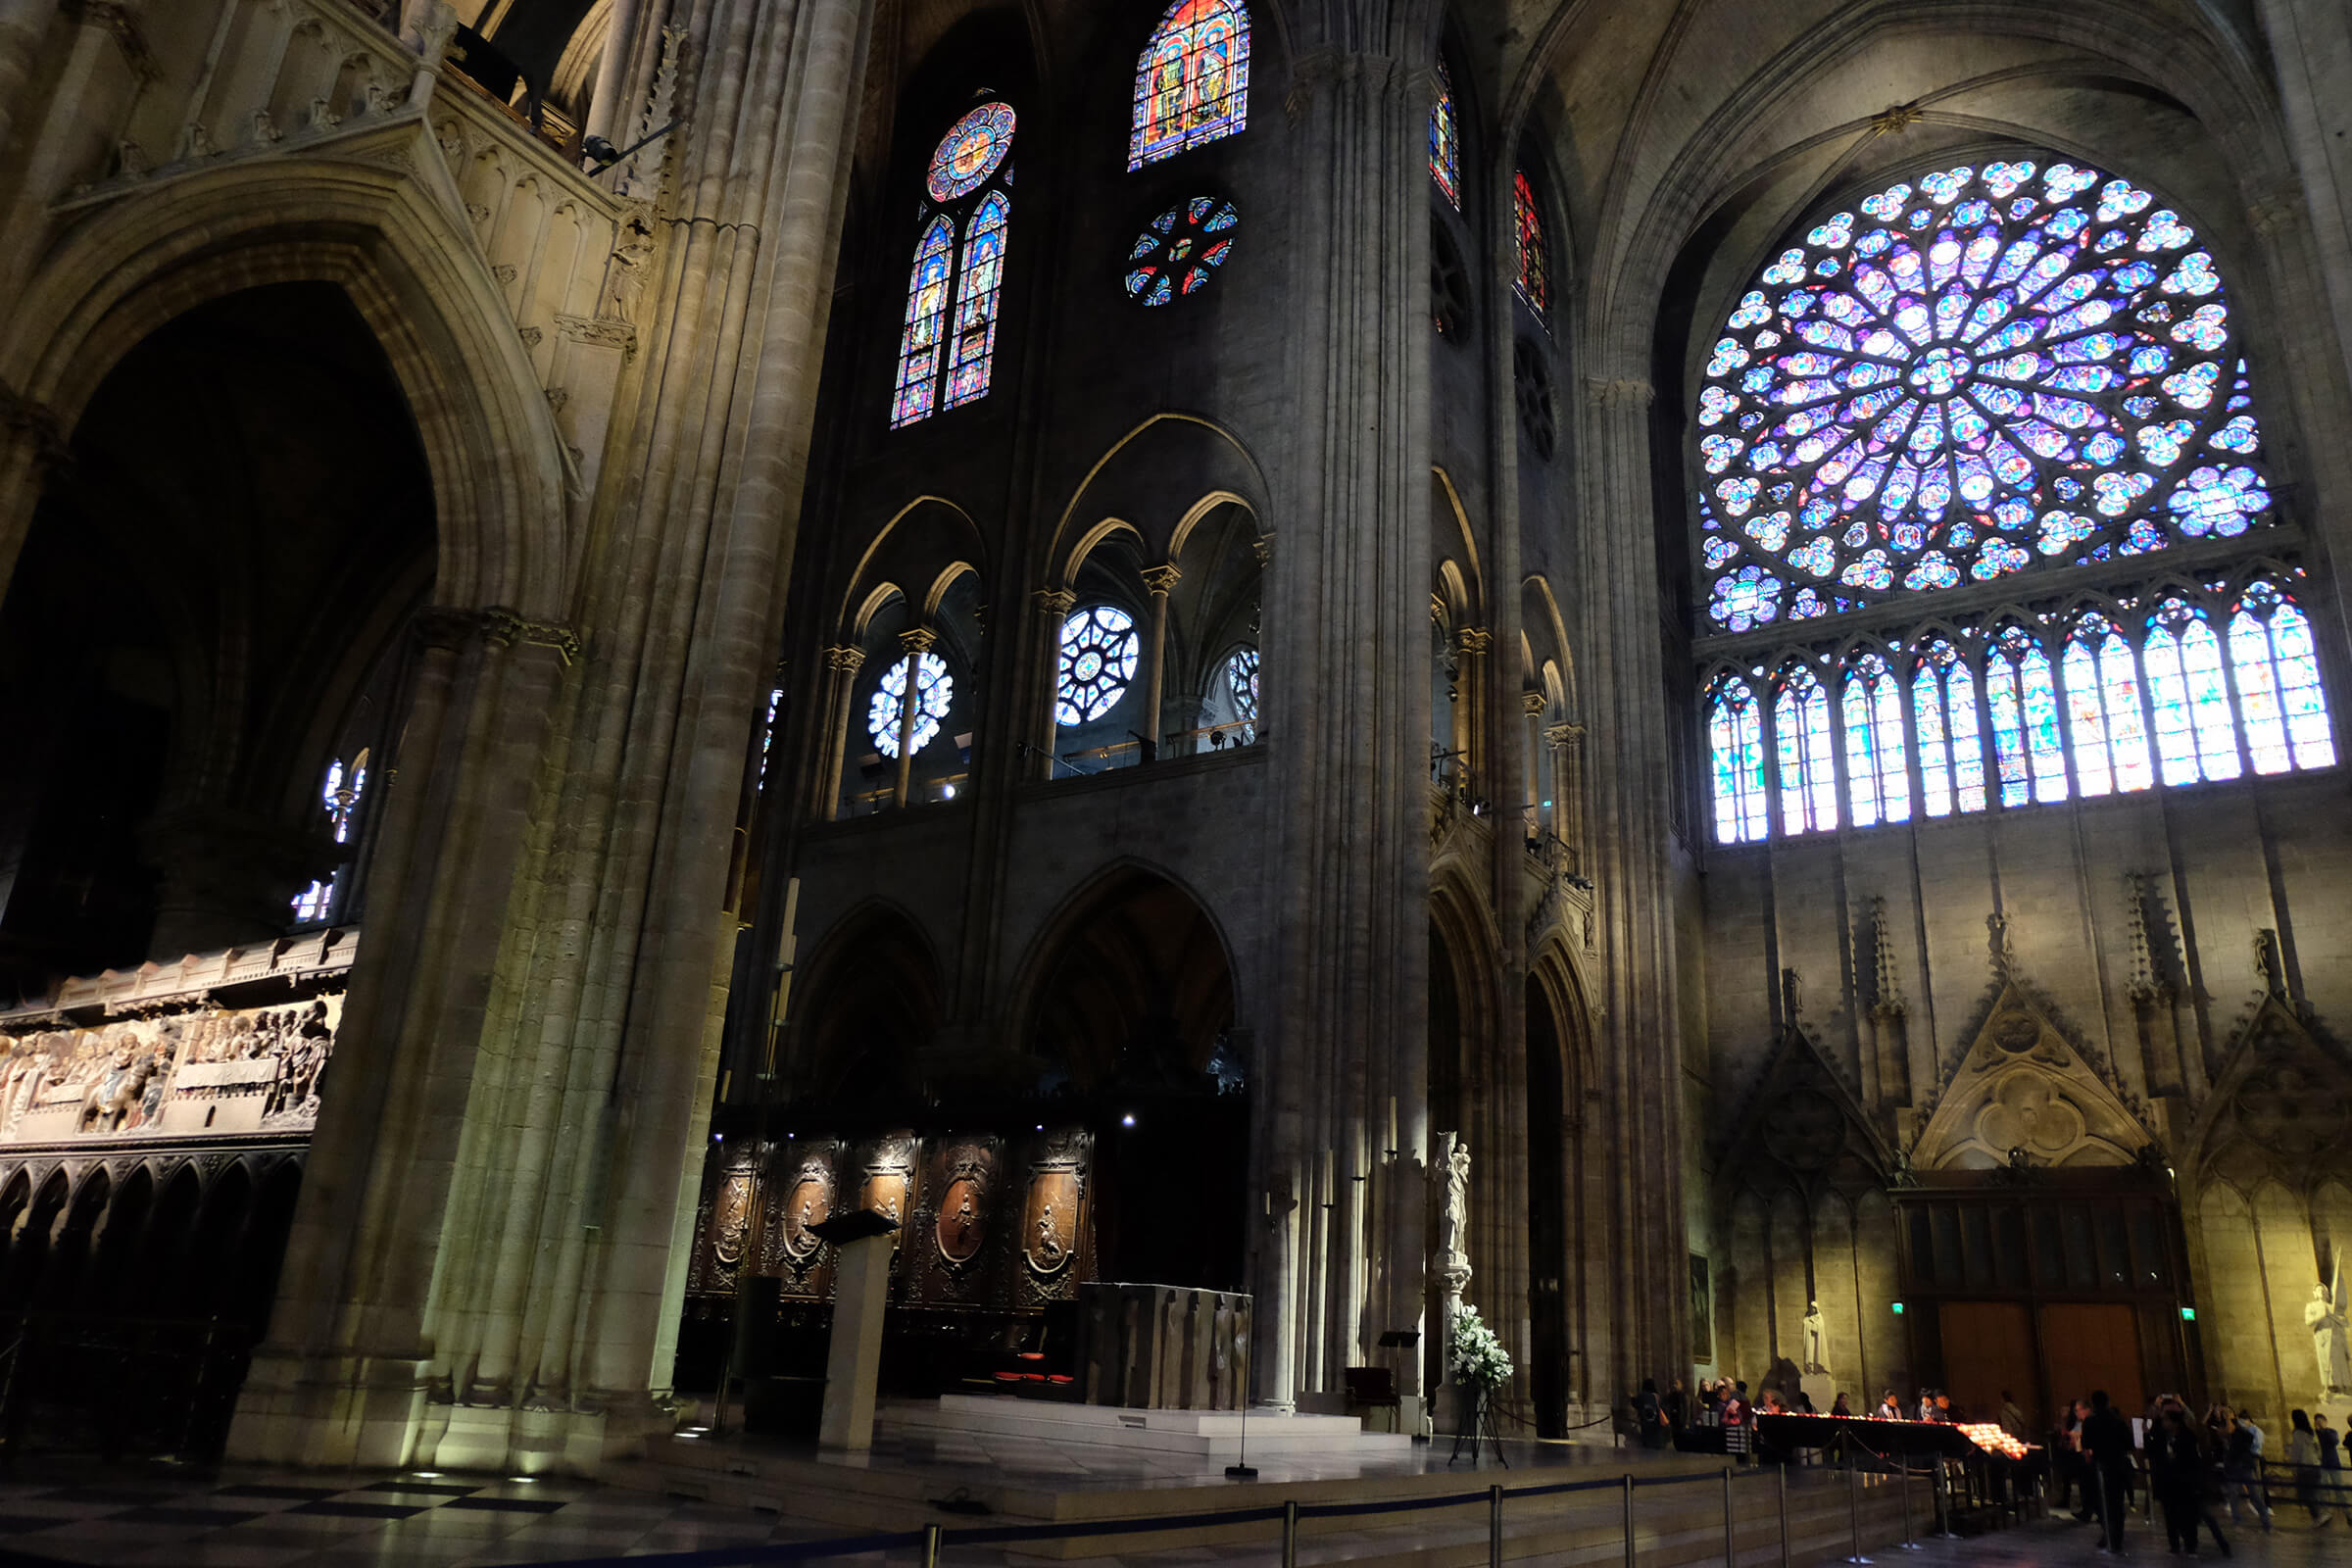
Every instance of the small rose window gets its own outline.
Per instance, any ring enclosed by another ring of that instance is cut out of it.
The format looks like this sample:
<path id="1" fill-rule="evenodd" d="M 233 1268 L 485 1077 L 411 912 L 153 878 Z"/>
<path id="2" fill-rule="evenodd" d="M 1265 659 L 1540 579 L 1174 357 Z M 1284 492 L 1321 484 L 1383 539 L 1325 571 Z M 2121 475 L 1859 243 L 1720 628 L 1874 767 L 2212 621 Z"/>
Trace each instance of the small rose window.
<path id="1" fill-rule="evenodd" d="M 1128 295 L 1148 307 L 1159 306 L 1204 287 L 1230 255 L 1238 229 L 1238 213 L 1231 201 L 1200 195 L 1178 205 L 1157 216 L 1132 245 L 1124 283 Z"/>

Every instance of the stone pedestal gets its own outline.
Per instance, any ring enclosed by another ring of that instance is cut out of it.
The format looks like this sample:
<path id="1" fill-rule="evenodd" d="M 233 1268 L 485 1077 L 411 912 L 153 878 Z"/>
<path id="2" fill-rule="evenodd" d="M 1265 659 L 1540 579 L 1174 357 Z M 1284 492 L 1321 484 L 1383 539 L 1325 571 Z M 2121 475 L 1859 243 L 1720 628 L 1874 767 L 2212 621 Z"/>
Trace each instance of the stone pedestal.
<path id="1" fill-rule="evenodd" d="M 886 1232 L 846 1243 L 839 1248 L 836 1271 L 837 1288 L 819 1437 L 822 1447 L 860 1450 L 871 1448 L 885 1307 L 889 1290 L 893 1238 Z"/>
<path id="2" fill-rule="evenodd" d="M 1826 1415 L 1832 1409 L 1838 1391 L 1835 1375 L 1827 1372 L 1804 1372 L 1800 1378 L 1801 1391 L 1812 1400 L 1815 1410 Z M 1848 1390 L 1858 1399 L 1862 1397 L 1861 1390 Z"/>

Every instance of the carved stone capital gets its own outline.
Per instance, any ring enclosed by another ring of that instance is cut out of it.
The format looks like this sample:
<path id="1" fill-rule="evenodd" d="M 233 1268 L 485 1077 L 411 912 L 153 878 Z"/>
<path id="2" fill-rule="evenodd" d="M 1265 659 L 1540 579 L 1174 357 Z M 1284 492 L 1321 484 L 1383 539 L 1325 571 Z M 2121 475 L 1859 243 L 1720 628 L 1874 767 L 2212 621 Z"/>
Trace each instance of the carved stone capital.
<path id="1" fill-rule="evenodd" d="M 1645 410 L 1654 402 L 1654 389 L 1648 381 L 1632 378 L 1609 378 L 1592 377 L 1587 380 L 1588 397 L 1594 406 L 1603 409 L 1623 409 Z"/>
<path id="2" fill-rule="evenodd" d="M 837 645 L 824 649 L 823 654 L 825 664 L 829 669 L 854 675 L 862 665 L 866 655 L 861 648 L 848 645 Z"/>
<path id="3" fill-rule="evenodd" d="M 926 627 L 915 627 L 899 632 L 898 639 L 901 647 L 906 654 L 918 656 L 931 650 L 939 639 L 936 631 Z"/>
<path id="4" fill-rule="evenodd" d="M 1522 698 L 1523 712 L 1528 716 L 1540 717 L 1545 710 L 1548 704 L 1547 694 L 1539 690 L 1523 691 Z"/>
<path id="5" fill-rule="evenodd" d="M 1258 564 L 1262 567 L 1269 565 L 1274 555 L 1274 534 L 1266 533 L 1257 536 L 1252 545 L 1253 553 Z"/>
<path id="6" fill-rule="evenodd" d="M 1545 742 L 1555 748 L 1581 744 L 1586 728 L 1580 723 L 1564 722 L 1547 726 L 1544 733 Z"/>
<path id="7" fill-rule="evenodd" d="M 558 623 L 531 620 L 505 607 L 488 607 L 479 612 L 484 640 L 494 646 L 509 647 L 517 645 L 545 647 L 555 651 L 567 666 L 575 660 L 580 650 L 579 636 L 572 629 Z"/>
<path id="8" fill-rule="evenodd" d="M 1149 591 L 1155 595 L 1170 594 L 1181 579 L 1182 574 L 1179 568 L 1171 563 L 1145 568 L 1141 575 Z"/>
<path id="9" fill-rule="evenodd" d="M 1482 627 L 1462 627 L 1455 634 L 1454 641 L 1456 649 L 1464 655 L 1483 655 L 1491 649 L 1494 637 L 1490 630 Z"/>
<path id="10" fill-rule="evenodd" d="M 1055 617 L 1066 616 L 1077 603 L 1075 594 L 1065 589 L 1040 588 L 1033 591 L 1032 598 L 1039 609 Z"/>

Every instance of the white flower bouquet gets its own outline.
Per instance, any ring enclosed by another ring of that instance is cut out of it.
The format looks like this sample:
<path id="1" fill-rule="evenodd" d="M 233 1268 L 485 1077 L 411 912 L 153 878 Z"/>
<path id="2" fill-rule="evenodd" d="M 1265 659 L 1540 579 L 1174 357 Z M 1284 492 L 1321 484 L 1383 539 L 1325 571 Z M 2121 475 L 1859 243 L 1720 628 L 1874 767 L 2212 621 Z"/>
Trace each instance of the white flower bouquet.
<path id="1" fill-rule="evenodd" d="M 1456 1382 L 1490 1391 L 1509 1381 L 1513 1371 L 1512 1357 L 1473 1306 L 1464 1304 L 1454 1316 L 1449 1370 Z"/>

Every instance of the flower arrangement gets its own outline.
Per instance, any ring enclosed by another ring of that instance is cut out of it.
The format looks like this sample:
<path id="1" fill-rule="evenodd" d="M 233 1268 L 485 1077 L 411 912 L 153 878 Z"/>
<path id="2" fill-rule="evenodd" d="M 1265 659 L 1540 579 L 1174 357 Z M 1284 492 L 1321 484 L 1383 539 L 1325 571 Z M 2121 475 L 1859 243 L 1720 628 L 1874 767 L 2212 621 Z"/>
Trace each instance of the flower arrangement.
<path id="1" fill-rule="evenodd" d="M 1463 1304 L 1454 1315 L 1449 1372 L 1457 1382 L 1489 1390 L 1498 1387 L 1511 1378 L 1514 1364 L 1510 1355 L 1474 1306 Z"/>

